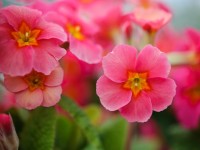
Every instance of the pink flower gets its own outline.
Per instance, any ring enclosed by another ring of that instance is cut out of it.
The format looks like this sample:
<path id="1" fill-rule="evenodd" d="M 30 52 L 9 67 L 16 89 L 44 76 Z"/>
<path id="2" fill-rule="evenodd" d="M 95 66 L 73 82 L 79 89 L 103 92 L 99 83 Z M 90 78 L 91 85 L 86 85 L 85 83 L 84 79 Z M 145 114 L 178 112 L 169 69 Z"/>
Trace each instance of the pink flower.
<path id="1" fill-rule="evenodd" d="M 123 116 L 130 122 L 144 122 L 148 120 L 152 114 L 152 110 L 157 111 L 161 111 L 165 109 L 170 105 L 175 94 L 175 90 L 176 86 L 174 81 L 167 77 L 169 73 L 170 69 L 170 65 L 164 53 L 160 52 L 157 48 L 150 45 L 146 46 L 137 56 L 137 50 L 134 48 L 127 45 L 120 45 L 115 47 L 113 51 L 103 58 L 102 64 L 103 64 L 104 75 L 100 77 L 97 82 L 97 94 L 100 98 L 101 104 L 107 109 L 111 111 L 119 110 L 122 116 Z"/>
<path id="2" fill-rule="evenodd" d="M 14 77 L 6 75 L 4 81 L 4 83 L 6 87 L 9 91 L 14 93 L 16 94 L 15 98 L 18 105 L 27 109 L 33 109 L 41 105 L 41 106 L 48 107 L 55 105 L 60 99 L 60 98 L 62 91 L 61 84 L 63 80 L 63 71 L 61 67 L 56 67 L 51 73 L 50 75 L 46 75 L 42 73 L 34 71 L 34 70 L 30 73 L 24 76 L 18 76 Z"/>
<path id="3" fill-rule="evenodd" d="M 19 143 L 19 141 L 15 130 L 11 116 L 6 114 L 0 114 L 0 149 L 3 150 L 13 150 L 18 149 Z"/>
<path id="4" fill-rule="evenodd" d="M 175 113 L 178 119 L 182 126 L 188 129 L 193 129 L 198 127 L 199 126 L 200 116 L 200 73 L 199 68 L 194 69 L 193 67 L 178 67 L 180 68 L 175 68 L 172 72 L 172 76 L 175 80 L 178 86 L 177 87 L 177 93 L 175 97 L 175 99 L 173 103 L 173 107 L 175 111 Z"/>
<path id="5" fill-rule="evenodd" d="M 94 37 L 98 29 L 97 25 L 91 22 L 87 22 L 81 18 L 78 14 L 77 10 L 73 7 L 74 5 L 69 3 L 68 1 L 59 1 L 57 2 L 51 4 L 53 5 L 48 6 L 48 10 L 52 12 L 47 13 L 46 18 L 48 20 L 56 23 L 62 26 L 65 31 L 69 36 L 69 41 L 70 45 L 69 46 L 69 50 L 79 59 L 90 64 L 96 64 L 102 61 L 102 48 L 94 39 Z"/>
<path id="6" fill-rule="evenodd" d="M 0 35 L 1 33 L 0 42 L 0 48 L 1 46 L 0 57 L 1 62 L 0 65 L 0 72 L 13 76 L 22 76 L 26 74 L 31 72 L 32 69 L 37 70 L 35 71 L 41 72 L 47 75 L 58 65 L 58 60 L 66 54 L 66 51 L 59 46 L 64 42 L 62 41 L 66 41 L 66 35 L 63 29 L 59 26 L 53 23 L 48 22 L 43 19 L 41 11 L 34 10 L 29 8 L 17 6 L 9 6 L 0 10 L 0 14 L 1 18 L 0 23 Z"/>
<path id="7" fill-rule="evenodd" d="M 171 13 L 164 10 L 160 8 L 154 7 L 145 8 L 141 7 L 139 7 L 135 9 L 132 16 L 133 21 L 140 26 L 145 30 L 149 32 L 154 32 L 158 30 L 162 27 L 167 23 L 168 23 L 172 16 L 172 14 Z"/>

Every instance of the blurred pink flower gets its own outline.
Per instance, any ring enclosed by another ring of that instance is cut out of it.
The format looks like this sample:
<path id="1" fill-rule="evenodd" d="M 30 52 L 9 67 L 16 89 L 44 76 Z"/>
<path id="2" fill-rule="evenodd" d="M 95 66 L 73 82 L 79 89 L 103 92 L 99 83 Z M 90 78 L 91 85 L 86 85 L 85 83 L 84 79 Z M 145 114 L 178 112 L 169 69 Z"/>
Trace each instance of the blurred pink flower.
<path id="1" fill-rule="evenodd" d="M 42 13 L 39 11 L 31 9 L 26 7 L 20 6 L 8 6 L 0 10 L 0 17 L 1 15 L 0 26 L 1 24 L 0 31 L 1 36 L 0 39 L 0 48 L 1 46 L 0 57 L 1 61 L 0 66 L 0 71 L 6 74 L 13 76 L 22 76 L 26 74 L 31 72 L 32 69 L 37 70 L 35 71 L 41 72 L 47 75 L 58 65 L 58 60 L 66 54 L 66 51 L 60 47 L 60 46 L 67 38 L 65 33 L 63 29 L 59 26 L 53 23 L 48 22 L 42 17 Z"/>
<path id="2" fill-rule="evenodd" d="M 80 105 L 87 105 L 91 97 L 91 90 L 90 83 L 90 79 L 95 76 L 95 71 L 96 65 L 88 64 L 82 61 L 81 61 L 70 52 L 69 51 L 65 57 L 63 57 L 62 62 L 61 61 L 64 71 L 64 80 L 62 85 L 63 91 L 63 95 L 65 95 L 69 97 L 75 101 Z M 80 95 L 80 91 L 82 91 L 81 93 Z"/>
<path id="3" fill-rule="evenodd" d="M 69 46 L 69 50 L 79 59 L 90 64 L 96 64 L 102 61 L 102 48 L 94 39 L 95 34 L 98 30 L 98 26 L 92 22 L 88 21 L 89 22 L 85 21 L 84 17 L 80 17 L 75 6 L 75 9 L 73 2 L 72 4 L 67 1 L 59 1 L 51 4 L 49 4 L 48 8 L 49 12 L 47 13 L 45 18 L 49 21 L 54 22 L 62 26 L 65 31 L 69 36 L 69 41 L 70 45 Z"/>
<path id="4" fill-rule="evenodd" d="M 2 94 L 1 92 L 0 105 L 0 113 L 6 112 L 7 111 L 11 108 L 16 107 L 16 102 L 15 101 L 14 94 L 10 92 L 3 88 L 3 90 L 1 90 Z"/>
<path id="5" fill-rule="evenodd" d="M 16 94 L 15 98 L 18 105 L 27 109 L 33 109 L 41 105 L 41 106 L 48 107 L 55 105 L 60 99 L 60 98 L 62 91 L 61 84 L 63 80 L 63 71 L 61 67 L 56 67 L 51 73 L 50 75 L 44 75 L 43 73 L 37 72 L 33 70 L 32 72 L 24 76 L 18 76 L 14 77 L 6 75 L 4 81 L 4 83 L 6 87 L 9 91 L 14 93 Z"/>
<path id="6" fill-rule="evenodd" d="M 170 65 L 164 53 L 160 52 L 157 48 L 150 45 L 146 46 L 137 56 L 137 51 L 135 48 L 125 45 L 120 45 L 115 47 L 113 51 L 103 58 L 102 64 L 103 64 L 104 75 L 100 77 L 97 82 L 97 94 L 100 98 L 101 104 L 107 109 L 111 111 L 119 110 L 122 116 L 123 116 L 130 122 L 144 122 L 148 120 L 152 114 L 152 110 L 157 111 L 161 111 L 165 109 L 170 105 L 175 94 L 175 90 L 176 86 L 174 81 L 168 77 L 170 69 Z"/>
<path id="7" fill-rule="evenodd" d="M 0 149 L 3 150 L 17 150 L 19 145 L 19 141 L 15 130 L 11 116 L 6 114 L 0 114 Z"/>
<path id="8" fill-rule="evenodd" d="M 168 23 L 172 16 L 173 15 L 169 12 L 162 9 L 158 7 L 147 7 L 149 8 L 137 7 L 139 8 L 135 8 L 131 17 L 134 22 L 140 26 L 145 30 L 149 32 L 154 32 L 158 30 L 163 27 L 166 23 Z"/>
<path id="9" fill-rule="evenodd" d="M 185 38 L 185 36 L 183 36 L 179 33 L 177 31 L 176 33 L 174 29 L 167 27 L 169 28 L 163 28 L 163 30 L 158 33 L 156 38 L 155 43 L 156 47 L 157 47 L 163 52 L 167 53 L 171 52 L 176 51 L 180 48 L 181 43 L 183 42 L 183 38 Z M 166 40 L 167 42 L 169 44 L 166 44 Z"/>
<path id="10" fill-rule="evenodd" d="M 177 84 L 177 91 L 173 105 L 175 112 L 176 115 L 181 124 L 186 128 L 191 129 L 199 127 L 200 113 L 200 73 L 199 68 L 190 67 L 182 66 L 184 67 L 174 68 L 172 71 L 172 76 L 175 80 Z"/>

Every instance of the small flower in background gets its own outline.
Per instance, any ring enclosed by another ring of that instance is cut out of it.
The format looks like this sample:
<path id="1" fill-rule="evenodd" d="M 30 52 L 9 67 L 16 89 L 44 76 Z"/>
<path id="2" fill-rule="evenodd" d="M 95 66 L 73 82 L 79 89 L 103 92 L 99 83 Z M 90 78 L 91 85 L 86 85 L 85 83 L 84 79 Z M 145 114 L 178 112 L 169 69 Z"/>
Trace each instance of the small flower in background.
<path id="1" fill-rule="evenodd" d="M 15 95 L 16 101 L 18 105 L 27 109 L 33 109 L 41 105 L 41 106 L 48 107 L 55 105 L 60 99 L 60 98 L 62 91 L 61 84 L 63 80 L 63 71 L 61 67 L 56 67 L 51 73 L 50 75 L 46 75 L 42 73 L 34 71 L 34 70 L 30 73 L 24 76 L 18 76 L 14 77 L 6 75 L 5 76 L 4 83 L 6 88 L 11 92 L 15 93 Z"/>
<path id="2" fill-rule="evenodd" d="M 0 26 L 1 24 L 0 31 L 1 36 L 0 39 L 0 48 L 1 46 L 0 57 L 1 61 L 0 66 L 0 71 L 6 74 L 13 76 L 22 76 L 26 74 L 31 72 L 32 69 L 37 70 L 35 71 L 41 72 L 47 75 L 58 65 L 58 60 L 66 54 L 66 51 L 60 47 L 63 42 L 67 40 L 66 34 L 61 27 L 55 24 L 46 21 L 42 16 L 42 12 L 33 9 L 21 6 L 9 6 L 1 9 L 0 12 L 1 19 Z"/>
<path id="3" fill-rule="evenodd" d="M 174 102 L 173 103 L 173 107 L 175 111 L 175 113 L 178 119 L 183 126 L 188 129 L 193 129 L 199 127 L 200 115 L 200 72 L 198 68 L 186 67 L 177 67 L 179 68 L 174 68 L 172 72 L 172 76 L 175 80 L 178 86 L 177 89 L 177 91 Z"/>
<path id="4" fill-rule="evenodd" d="M 103 65 L 104 75 L 100 77 L 97 82 L 97 94 L 100 98 L 101 104 L 107 109 L 111 111 L 119 110 L 122 116 L 126 118 L 130 122 L 144 122 L 148 120 L 152 114 L 152 110 L 157 111 L 161 111 L 167 108 L 172 102 L 175 92 L 176 85 L 174 81 L 168 77 L 169 72 L 171 67 L 164 53 L 160 52 L 157 48 L 150 45 L 146 46 L 137 56 L 137 51 L 135 48 L 125 45 L 120 45 L 115 47 L 113 51 L 103 58 L 102 65 Z"/>
<path id="5" fill-rule="evenodd" d="M 168 23 L 172 16 L 171 13 L 164 10 L 160 8 L 152 7 L 147 8 L 139 7 L 134 10 L 132 17 L 131 17 L 133 21 L 144 29 L 144 30 L 150 32 L 148 33 L 154 32 L 158 30 L 163 27 L 166 23 Z"/>
<path id="6" fill-rule="evenodd" d="M 0 149 L 3 150 L 18 150 L 19 142 L 15 129 L 13 123 L 11 116 L 6 114 L 0 114 Z"/>

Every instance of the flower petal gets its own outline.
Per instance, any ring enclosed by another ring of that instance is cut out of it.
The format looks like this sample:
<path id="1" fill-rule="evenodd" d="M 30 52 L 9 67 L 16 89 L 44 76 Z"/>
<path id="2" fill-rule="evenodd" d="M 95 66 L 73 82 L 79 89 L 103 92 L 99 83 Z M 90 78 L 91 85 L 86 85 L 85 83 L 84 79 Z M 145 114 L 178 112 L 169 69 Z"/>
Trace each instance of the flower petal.
<path id="1" fill-rule="evenodd" d="M 151 117 L 152 113 L 152 107 L 150 98 L 143 92 L 141 92 L 141 93 L 138 97 L 137 99 L 132 98 L 129 104 L 128 104 L 122 108 L 120 110 L 121 115 L 125 117 L 129 122 L 145 122 Z"/>
<path id="2" fill-rule="evenodd" d="M 0 72 L 2 72 L 5 74 L 7 74 L 13 76 L 22 76 L 28 73 L 32 70 L 33 62 L 32 63 L 33 59 L 34 52 L 32 48 L 33 47 L 27 46 L 18 50 L 16 46 L 16 42 L 13 40 L 8 41 L 10 42 L 6 42 L 2 44 L 1 43 L 0 58 L 1 61 L 0 66 Z"/>
<path id="3" fill-rule="evenodd" d="M 28 89 L 28 86 L 22 78 L 23 77 L 15 77 L 5 76 L 4 80 L 4 84 L 7 89 L 11 92 L 18 92 L 26 89 L 27 87 Z"/>
<path id="4" fill-rule="evenodd" d="M 10 26 L 7 24 L 1 24 L 0 27 L 0 36 L 1 34 L 0 39 L 0 43 L 8 42 L 12 37 L 11 38 L 10 30 Z"/>
<path id="5" fill-rule="evenodd" d="M 60 100 L 62 92 L 62 90 L 61 86 L 56 86 L 58 87 L 46 87 L 44 91 L 43 90 L 44 99 L 42 103 L 42 106 L 49 107 L 55 105 Z"/>
<path id="6" fill-rule="evenodd" d="M 48 22 L 43 19 L 42 19 L 38 22 L 37 27 L 38 29 L 42 29 L 42 31 L 39 37 L 38 36 L 38 40 L 43 39 L 50 39 L 55 38 L 53 39 L 58 39 L 64 42 L 65 41 L 67 41 L 67 35 L 63 28 L 60 26 L 56 24 Z"/>
<path id="7" fill-rule="evenodd" d="M 149 71 L 157 65 L 160 65 L 158 64 L 157 63 L 159 58 L 161 54 L 161 51 L 155 47 L 151 46 L 152 45 L 148 45 L 142 49 L 138 56 L 136 64 L 136 70 L 139 72 L 145 72 Z"/>
<path id="8" fill-rule="evenodd" d="M 98 96 L 100 97 L 100 101 L 103 106 L 107 109 L 111 111 L 113 111 L 117 110 L 122 107 L 126 105 L 130 102 L 132 94 L 133 93 L 129 90 L 127 90 L 123 89 L 121 84 L 117 83 L 114 82 L 109 79 L 105 76 L 101 76 L 98 80 L 97 83 L 97 87 L 96 91 Z"/>
<path id="9" fill-rule="evenodd" d="M 17 31 L 19 27 L 23 21 L 27 23 L 29 27 L 34 28 L 35 25 L 37 20 L 42 16 L 42 13 L 40 11 L 29 8 L 28 7 L 20 6 L 11 5 L 11 6 L 6 7 L 1 10 L 0 13 L 1 14 L 5 17 L 9 24 Z"/>
<path id="10" fill-rule="evenodd" d="M 122 82 L 126 80 L 127 79 L 127 75 L 128 71 L 132 70 L 133 72 L 135 65 L 136 55 L 137 51 L 136 49 L 130 46 L 126 45 L 119 45 L 115 47 L 112 52 L 108 54 L 108 55 L 104 57 L 102 62 L 103 68 L 105 75 L 106 76 L 113 81 L 118 82 Z"/>
<path id="11" fill-rule="evenodd" d="M 41 105 L 43 99 L 43 95 L 41 90 L 39 89 L 36 90 L 32 92 L 27 89 L 27 90 L 20 92 L 16 94 L 16 101 L 19 106 L 20 104 L 20 106 L 30 110 L 33 109 L 34 109 L 39 106 Z"/>
<path id="12" fill-rule="evenodd" d="M 93 42 L 87 40 L 81 41 L 77 40 L 72 37 L 70 37 L 70 50 L 75 56 L 81 60 L 90 64 L 94 64 L 99 63 L 102 59 L 102 50 L 101 46 L 98 45 Z"/>
<path id="13" fill-rule="evenodd" d="M 162 53 L 161 53 L 157 60 L 155 65 L 149 72 L 149 78 L 157 77 L 161 77 L 166 78 L 169 74 L 171 67 L 171 66 L 166 56 L 166 54 Z"/>
<path id="14" fill-rule="evenodd" d="M 48 75 L 45 81 L 45 85 L 50 86 L 56 86 L 61 85 L 61 84 L 63 80 L 64 73 L 62 68 L 61 67 L 57 67 L 50 73 L 52 74 Z"/>
<path id="15" fill-rule="evenodd" d="M 168 79 L 162 78 L 151 78 L 153 79 L 148 79 L 148 82 L 151 87 L 151 90 L 146 92 L 151 99 L 152 105 L 153 110 L 157 111 L 161 111 L 167 108 L 172 102 L 174 95 L 175 97 L 176 91 L 176 85 L 174 81 L 174 80 L 167 78 Z"/>
<path id="16" fill-rule="evenodd" d="M 60 60 L 66 53 L 66 50 L 65 49 L 60 47 L 60 45 L 63 43 L 58 40 L 54 39 L 50 39 L 48 40 L 40 40 L 39 44 L 39 48 L 42 50 L 47 52 L 54 57 L 55 57 L 56 60 Z"/>
<path id="17" fill-rule="evenodd" d="M 55 58 L 55 57 L 49 54 L 46 50 L 47 47 L 41 45 L 40 47 L 35 47 L 35 56 L 33 62 L 33 67 L 37 72 L 41 72 L 45 74 L 45 75 L 49 75 L 53 69 L 57 66 L 58 66 L 58 62 Z M 42 48 L 44 47 L 45 49 Z"/>

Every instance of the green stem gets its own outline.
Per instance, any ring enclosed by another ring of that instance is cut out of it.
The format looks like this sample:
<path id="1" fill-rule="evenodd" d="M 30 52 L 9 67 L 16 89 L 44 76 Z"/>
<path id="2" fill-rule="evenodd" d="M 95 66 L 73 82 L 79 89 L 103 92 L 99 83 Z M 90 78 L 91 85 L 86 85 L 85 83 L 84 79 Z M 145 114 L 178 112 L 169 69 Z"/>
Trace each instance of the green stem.
<path id="1" fill-rule="evenodd" d="M 150 44 L 154 46 L 155 45 L 155 41 L 156 31 L 152 31 L 147 33 L 148 35 L 148 36 L 149 42 L 148 40 L 149 44 Z"/>
<path id="2" fill-rule="evenodd" d="M 62 97 L 62 99 L 59 104 L 62 108 L 68 112 L 83 132 L 86 137 L 89 144 L 89 147 L 85 148 L 88 150 L 88 149 L 95 150 L 102 150 L 102 146 L 101 141 L 100 142 L 99 136 L 95 128 L 94 128 L 90 122 L 89 118 L 87 116 L 73 101 L 68 98 L 64 97 Z"/>

